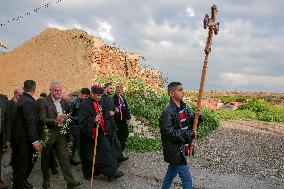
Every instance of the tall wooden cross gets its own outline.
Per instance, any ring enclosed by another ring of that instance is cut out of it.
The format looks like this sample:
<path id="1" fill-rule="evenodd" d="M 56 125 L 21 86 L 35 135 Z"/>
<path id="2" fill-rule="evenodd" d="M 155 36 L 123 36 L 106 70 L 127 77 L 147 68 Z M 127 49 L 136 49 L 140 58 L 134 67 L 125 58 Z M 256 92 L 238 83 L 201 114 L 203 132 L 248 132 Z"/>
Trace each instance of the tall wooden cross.
<path id="1" fill-rule="evenodd" d="M 196 109 L 199 110 L 201 107 L 201 102 L 203 93 L 204 85 L 206 77 L 206 72 L 208 61 L 208 57 L 211 51 L 212 42 L 213 34 L 217 35 L 219 30 L 219 22 L 216 22 L 216 18 L 218 10 L 216 5 L 213 5 L 211 8 L 211 18 L 207 13 L 203 21 L 204 27 L 204 29 L 209 29 L 208 34 L 206 45 L 206 46 L 204 50 L 205 54 L 205 57 L 202 72 L 200 84 L 197 105 Z M 198 120 L 199 116 L 196 114 L 195 116 L 193 128 L 193 131 L 196 133 L 198 126 Z M 193 156 L 194 154 L 194 152 L 195 140 L 193 140 L 191 145 L 190 152 L 189 154 Z"/>

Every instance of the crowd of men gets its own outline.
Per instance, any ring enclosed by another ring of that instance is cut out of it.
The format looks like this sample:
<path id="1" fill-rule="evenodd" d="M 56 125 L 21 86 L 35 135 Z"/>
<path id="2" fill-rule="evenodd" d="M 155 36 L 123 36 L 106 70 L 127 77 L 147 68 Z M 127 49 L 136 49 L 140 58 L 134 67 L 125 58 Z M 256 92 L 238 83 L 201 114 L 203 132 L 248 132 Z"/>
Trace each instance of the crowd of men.
<path id="1" fill-rule="evenodd" d="M 119 164 L 129 159 L 122 154 L 128 137 L 128 122 L 130 118 L 129 110 L 122 86 L 116 86 L 115 96 L 113 93 L 113 87 L 111 83 L 107 83 L 104 87 L 97 85 L 92 86 L 91 89 L 87 88 L 82 88 L 78 97 L 69 100 L 69 95 L 63 92 L 63 85 L 59 82 L 52 82 L 50 85 L 50 94 L 41 93 L 39 99 L 35 100 L 36 88 L 36 83 L 32 80 L 26 80 L 22 88 L 15 89 L 13 98 L 9 101 L 7 96 L 0 94 L 0 116 L 1 120 L 0 145 L 0 161 L 2 160 L 3 150 L 10 146 L 12 154 L 10 163 L 13 171 L 13 189 L 20 189 L 33 188 L 32 184 L 27 180 L 30 175 L 37 160 L 36 154 L 41 154 L 41 168 L 43 179 L 42 187 L 45 189 L 51 188 L 50 179 L 50 172 L 55 175 L 59 173 L 58 168 L 58 163 L 67 185 L 67 189 L 73 189 L 83 183 L 75 180 L 70 167 L 82 164 L 83 177 L 87 180 L 91 180 L 93 176 L 103 175 L 107 177 L 110 182 L 124 175 L 119 169 Z M 67 134 L 61 132 L 63 126 L 68 118 L 73 121 L 68 125 Z M 92 172 L 95 141 L 97 141 L 94 171 Z M 0 179 L 0 189 L 9 187 Z M 81 161 L 76 161 L 76 151 Z M 45 135 L 48 131 L 48 137 Z"/>

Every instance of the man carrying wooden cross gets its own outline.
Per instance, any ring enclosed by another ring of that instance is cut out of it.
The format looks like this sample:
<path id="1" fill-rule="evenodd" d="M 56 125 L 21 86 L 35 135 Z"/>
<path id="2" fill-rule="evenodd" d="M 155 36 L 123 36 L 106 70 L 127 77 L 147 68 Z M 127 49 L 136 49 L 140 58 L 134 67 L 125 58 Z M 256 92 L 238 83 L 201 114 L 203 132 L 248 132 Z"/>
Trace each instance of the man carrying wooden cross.
<path id="1" fill-rule="evenodd" d="M 164 160 L 169 163 L 169 165 L 163 182 L 162 189 L 169 189 L 174 179 L 178 173 L 182 181 L 183 189 L 192 189 L 192 180 L 190 170 L 187 164 L 186 156 L 193 155 L 193 150 L 195 143 L 195 137 L 198 126 L 200 122 L 200 115 L 202 114 L 200 110 L 203 90 L 206 74 L 206 70 L 208 62 L 208 56 L 211 51 L 213 33 L 216 35 L 219 29 L 219 23 L 215 22 L 217 14 L 217 6 L 213 5 L 211 8 L 211 18 L 207 14 L 204 19 L 204 29 L 209 28 L 209 32 L 205 49 L 205 57 L 201 79 L 198 100 L 195 115 L 182 100 L 184 96 L 184 91 L 181 83 L 177 82 L 173 82 L 168 85 L 168 94 L 170 97 L 170 101 L 163 111 L 160 118 L 160 129 L 163 148 Z"/>
<path id="2" fill-rule="evenodd" d="M 163 149 L 164 159 L 169 164 L 163 183 L 162 189 L 169 189 L 173 180 L 178 173 L 182 181 L 182 185 L 184 189 L 192 189 L 192 182 L 190 170 L 187 164 L 187 160 L 188 152 L 189 145 L 195 136 L 195 134 L 192 130 L 192 127 L 194 119 L 194 113 L 182 100 L 184 96 L 184 90 L 182 84 L 179 82 L 173 82 L 168 85 L 168 94 L 170 97 L 170 101 L 165 108 L 162 113 L 160 119 L 160 129 Z M 201 115 L 201 111 L 196 109 L 195 115 Z"/>

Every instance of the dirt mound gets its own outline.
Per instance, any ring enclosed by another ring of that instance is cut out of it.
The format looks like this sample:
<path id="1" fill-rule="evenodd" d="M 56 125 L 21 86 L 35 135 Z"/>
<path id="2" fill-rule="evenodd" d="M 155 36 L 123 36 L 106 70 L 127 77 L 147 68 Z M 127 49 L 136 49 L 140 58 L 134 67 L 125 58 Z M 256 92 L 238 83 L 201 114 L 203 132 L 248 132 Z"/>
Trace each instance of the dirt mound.
<path id="1" fill-rule="evenodd" d="M 157 89 L 163 86 L 163 78 L 160 71 L 143 67 L 140 63 L 140 55 L 137 53 L 131 53 L 123 51 L 116 47 L 107 45 L 99 38 L 89 35 L 85 32 L 77 29 L 63 30 L 51 28 L 45 30 L 37 36 L 24 43 L 10 52 L 0 54 L 0 68 L 1 72 L 0 79 L 0 92 L 11 96 L 15 87 L 22 86 L 23 81 L 27 79 L 32 79 L 36 81 L 38 85 L 37 90 L 37 94 L 43 91 L 47 92 L 49 85 L 51 81 L 60 81 L 63 83 L 65 90 L 72 91 L 78 90 L 82 87 L 88 87 L 93 84 L 96 77 L 110 75 L 136 76 L 142 79 L 148 84 Z"/>

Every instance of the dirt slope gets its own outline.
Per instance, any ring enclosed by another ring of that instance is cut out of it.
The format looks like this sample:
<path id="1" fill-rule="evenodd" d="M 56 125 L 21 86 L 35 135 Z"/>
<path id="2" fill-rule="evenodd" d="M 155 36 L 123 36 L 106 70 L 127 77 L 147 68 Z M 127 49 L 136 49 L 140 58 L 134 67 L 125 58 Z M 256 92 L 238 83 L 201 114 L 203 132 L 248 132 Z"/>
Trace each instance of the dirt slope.
<path id="1" fill-rule="evenodd" d="M 66 90 L 73 91 L 92 84 L 97 76 L 108 75 L 113 75 L 136 76 L 145 80 L 148 84 L 157 88 L 161 87 L 163 83 L 161 73 L 157 70 L 145 68 L 140 64 L 140 54 L 125 52 L 114 46 L 106 45 L 101 39 L 89 35 L 85 32 L 77 29 L 65 30 L 53 29 L 45 29 L 43 32 L 24 43 L 10 52 L 0 54 L 0 92 L 11 96 L 14 88 L 22 85 L 23 81 L 27 79 L 34 79 L 38 84 L 38 93 L 48 90 L 50 82 L 58 80 L 62 82 Z"/>

